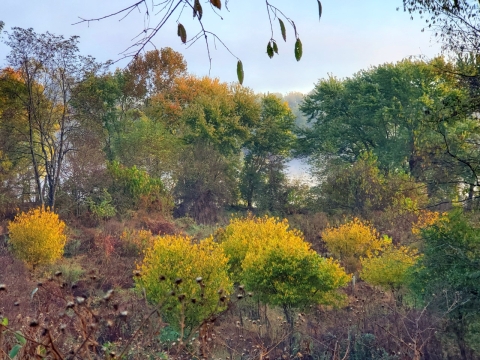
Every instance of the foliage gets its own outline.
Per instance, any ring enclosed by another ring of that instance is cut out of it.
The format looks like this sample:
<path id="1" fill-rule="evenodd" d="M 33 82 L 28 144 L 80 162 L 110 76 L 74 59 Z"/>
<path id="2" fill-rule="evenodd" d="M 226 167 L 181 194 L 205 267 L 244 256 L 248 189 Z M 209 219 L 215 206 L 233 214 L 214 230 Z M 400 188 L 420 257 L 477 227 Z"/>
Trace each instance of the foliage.
<path id="1" fill-rule="evenodd" d="M 477 279 L 479 275 L 478 264 L 480 257 L 480 233 L 475 222 L 469 219 L 458 210 L 452 213 L 442 217 L 431 226 L 425 229 L 421 233 L 424 242 L 421 250 L 423 254 L 416 267 L 414 289 L 428 300 L 432 293 L 444 291 L 448 298 L 458 296 L 456 310 L 470 316 L 477 316 L 476 304 L 480 301 L 479 295 L 480 291 Z"/>
<path id="2" fill-rule="evenodd" d="M 171 199 L 160 178 L 151 177 L 144 171 L 139 169 L 135 166 L 129 168 L 121 165 L 120 163 L 114 161 L 108 165 L 108 170 L 111 175 L 113 181 L 109 193 L 113 195 L 113 202 L 119 211 L 124 212 L 125 210 L 143 208 L 158 211 L 166 215 L 170 214 L 173 205 Z"/>
<path id="3" fill-rule="evenodd" d="M 63 255 L 63 251 L 67 238 L 64 233 L 65 227 L 65 223 L 59 219 L 58 215 L 49 209 L 36 208 L 26 212 L 21 213 L 16 216 L 14 221 L 10 222 L 8 227 L 10 239 L 10 243 L 16 256 L 30 265 L 34 267 L 38 265 L 53 263 Z"/>
<path id="4" fill-rule="evenodd" d="M 281 306 L 286 309 L 321 303 L 337 304 L 342 297 L 335 291 L 346 284 L 349 278 L 338 264 L 331 259 L 322 258 L 304 241 L 302 236 L 298 231 L 290 229 L 287 220 L 280 221 L 271 217 L 257 218 L 252 217 L 243 219 L 232 219 L 229 225 L 217 235 L 225 252 L 229 259 L 229 265 L 235 281 L 243 281 L 247 289 L 254 291 L 257 297 L 268 304 Z"/>
<path id="5" fill-rule="evenodd" d="M 153 246 L 145 251 L 145 258 L 138 266 L 141 276 L 136 278 L 137 289 L 145 289 L 148 301 L 160 305 L 166 309 L 162 314 L 172 327 L 178 330 L 190 330 L 226 307 L 226 303 L 219 300 L 221 296 L 228 296 L 232 288 L 232 284 L 227 273 L 227 258 L 219 245 L 213 242 L 213 238 L 208 238 L 197 243 L 193 243 L 191 238 L 182 236 L 165 236 L 156 238 Z"/>
<path id="6" fill-rule="evenodd" d="M 362 70 L 350 78 L 340 79 L 333 77 L 320 80 L 311 94 L 306 97 L 300 109 L 312 120 L 312 127 L 299 132 L 301 138 L 300 149 L 302 153 L 351 162 L 356 160 L 365 152 L 372 152 L 378 160 L 378 167 L 386 173 L 402 171 L 421 181 L 426 180 L 449 184 L 434 172 L 441 171 L 442 167 L 437 165 L 448 163 L 452 166 L 461 166 L 453 158 L 446 156 L 445 149 L 444 132 L 439 125 L 463 120 L 465 116 L 463 106 L 467 103 L 466 91 L 459 86 L 453 74 L 453 65 L 438 57 L 429 62 L 404 60 L 395 64 L 385 64 L 366 70 Z"/>
<path id="7" fill-rule="evenodd" d="M 149 230 L 138 230 L 130 229 L 126 228 L 122 233 L 120 237 L 120 242 L 125 249 L 127 256 L 132 254 L 136 256 L 141 254 L 145 252 L 149 248 L 153 247 L 154 241 L 155 243 L 155 238 Z"/>
<path id="8" fill-rule="evenodd" d="M 425 27 L 429 29 L 432 28 L 435 32 L 435 37 L 439 39 L 443 44 L 443 49 L 451 51 L 456 54 L 465 53 L 477 53 L 480 49 L 480 37 L 479 24 L 478 3 L 470 0 L 449 0 L 445 1 L 435 0 L 403 0 L 404 10 L 411 14 L 416 13 L 420 14 L 420 18 L 425 18 Z"/>
<path id="9" fill-rule="evenodd" d="M 96 201 L 91 197 L 87 198 L 87 202 L 89 209 L 96 218 L 105 220 L 105 219 L 113 217 L 116 213 L 116 209 L 112 204 L 112 197 L 105 188 L 99 196 L 98 201 Z"/>
<path id="10" fill-rule="evenodd" d="M 258 206 L 263 210 L 274 212 L 282 211 L 286 203 L 284 194 L 285 190 L 284 162 L 292 149 L 295 138 L 293 132 L 294 116 L 286 102 L 282 102 L 280 98 L 272 94 L 267 94 L 261 98 L 261 108 L 260 119 L 253 127 L 243 150 L 245 154 L 243 167 L 241 175 L 240 191 L 249 208 L 253 206 L 254 201 L 258 202 Z"/>
<path id="11" fill-rule="evenodd" d="M 397 247 L 390 245 L 379 254 L 375 254 L 361 259 L 362 269 L 360 273 L 361 278 L 371 285 L 380 286 L 386 290 L 397 290 L 408 283 L 408 278 L 410 270 L 415 264 L 419 257 L 417 251 L 408 248 L 403 246 Z"/>
<path id="12" fill-rule="evenodd" d="M 383 250 L 387 245 L 391 243 L 391 239 L 386 236 L 380 237 L 376 229 L 368 222 L 364 222 L 357 218 L 338 227 L 329 227 L 322 232 L 322 238 L 326 244 L 328 251 L 346 264 L 347 269 L 353 272 L 359 270 L 360 262 L 360 257 L 371 256 L 376 252 Z"/>

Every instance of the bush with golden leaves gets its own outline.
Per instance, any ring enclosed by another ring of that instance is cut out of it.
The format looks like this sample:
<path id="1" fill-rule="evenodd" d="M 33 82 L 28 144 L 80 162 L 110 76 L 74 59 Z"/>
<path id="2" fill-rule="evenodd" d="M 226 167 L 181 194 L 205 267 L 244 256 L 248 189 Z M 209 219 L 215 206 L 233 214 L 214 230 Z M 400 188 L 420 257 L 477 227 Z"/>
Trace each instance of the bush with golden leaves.
<path id="1" fill-rule="evenodd" d="M 397 247 L 390 244 L 382 253 L 361 259 L 362 267 L 360 277 L 369 284 L 382 287 L 386 290 L 397 290 L 406 284 L 409 272 L 409 271 L 415 264 L 419 256 L 417 251 L 403 246 Z"/>
<path id="2" fill-rule="evenodd" d="M 230 269 L 234 274 L 237 281 L 244 282 L 246 288 L 253 291 L 259 299 L 270 305 L 277 305 L 287 309 L 313 304 L 338 304 L 342 297 L 336 290 L 346 284 L 349 278 L 339 264 L 333 260 L 320 257 L 303 238 L 302 234 L 298 230 L 290 229 L 287 220 L 280 221 L 270 217 L 257 218 L 251 217 L 243 219 L 233 219 L 219 237 L 226 254 L 229 258 Z"/>
<path id="3" fill-rule="evenodd" d="M 167 235 L 169 236 L 156 237 L 153 246 L 145 251 L 145 256 L 141 264 L 137 268 L 136 287 L 141 290 L 145 289 L 148 301 L 162 306 L 164 320 L 182 333 L 187 333 L 213 315 L 225 309 L 228 297 L 231 292 L 233 286 L 227 272 L 227 259 L 221 247 L 211 237 L 196 243 L 189 237 L 178 235 Z"/>
<path id="4" fill-rule="evenodd" d="M 50 264 L 62 257 L 67 238 L 65 234 L 65 223 L 59 219 L 58 215 L 48 209 L 36 208 L 26 212 L 22 212 L 15 217 L 14 221 L 10 222 L 8 227 L 10 242 L 14 253 L 17 257 L 33 267 L 46 264 Z"/>
<path id="5" fill-rule="evenodd" d="M 391 239 L 386 236 L 381 237 L 374 227 L 369 222 L 364 222 L 355 217 L 353 220 L 338 227 L 330 227 L 322 232 L 322 237 L 329 252 L 335 257 L 343 262 L 348 271 L 355 272 L 359 270 L 360 266 L 360 258 L 373 255 L 376 251 L 380 251 L 391 243 Z"/>

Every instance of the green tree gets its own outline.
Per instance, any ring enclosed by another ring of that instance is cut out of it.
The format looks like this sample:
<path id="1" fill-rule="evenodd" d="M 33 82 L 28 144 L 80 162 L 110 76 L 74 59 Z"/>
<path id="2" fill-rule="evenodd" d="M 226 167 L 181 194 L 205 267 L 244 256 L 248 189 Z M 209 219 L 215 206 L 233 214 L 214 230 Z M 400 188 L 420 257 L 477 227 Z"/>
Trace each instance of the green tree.
<path id="1" fill-rule="evenodd" d="M 412 287 L 425 303 L 430 303 L 430 308 L 450 320 L 446 330 L 455 336 L 462 359 L 467 359 L 469 331 L 479 320 L 478 306 L 480 305 L 480 287 L 478 283 L 480 258 L 480 233 L 476 219 L 468 219 L 459 209 L 442 218 L 430 227 L 422 231 L 423 245 L 420 250 L 423 255 L 419 260 L 415 268 Z"/>
<path id="2" fill-rule="evenodd" d="M 270 211 L 282 211 L 286 202 L 285 177 L 283 173 L 285 161 L 291 151 L 295 138 L 293 132 L 294 116 L 287 104 L 273 94 L 268 94 L 261 98 L 261 109 L 260 120 L 251 130 L 251 134 L 246 143 L 244 149 L 245 156 L 241 179 L 240 191 L 249 208 L 253 207 L 253 202 L 257 201 L 261 208 Z"/>

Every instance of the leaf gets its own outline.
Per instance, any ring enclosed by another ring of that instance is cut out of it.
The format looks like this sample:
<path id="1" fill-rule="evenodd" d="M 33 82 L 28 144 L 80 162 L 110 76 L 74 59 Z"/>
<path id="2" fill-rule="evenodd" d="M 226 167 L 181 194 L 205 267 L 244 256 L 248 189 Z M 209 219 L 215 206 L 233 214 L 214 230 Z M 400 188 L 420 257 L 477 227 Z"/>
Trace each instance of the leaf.
<path id="1" fill-rule="evenodd" d="M 244 76 L 243 64 L 242 63 L 239 59 L 238 61 L 237 64 L 237 76 L 238 80 L 241 85 L 243 84 Z"/>
<path id="2" fill-rule="evenodd" d="M 181 38 L 181 40 L 185 45 L 187 37 L 187 36 L 185 28 L 180 22 L 178 25 L 177 35 Z"/>
<path id="3" fill-rule="evenodd" d="M 11 350 L 8 355 L 11 359 L 15 358 L 22 347 L 22 346 L 17 344 L 17 345 L 14 346 Z"/>
<path id="4" fill-rule="evenodd" d="M 1 325 L 6 326 L 8 326 L 9 322 L 7 317 L 3 317 L 2 322 L 1 320 Z"/>
<path id="5" fill-rule="evenodd" d="M 18 332 L 14 332 L 16 333 L 14 334 L 18 342 L 21 346 L 24 346 L 26 344 L 26 340 L 22 333 L 20 331 L 16 331 Z"/>
<path id="6" fill-rule="evenodd" d="M 221 10 L 221 0 L 210 0 L 210 3 L 214 6 Z"/>
<path id="7" fill-rule="evenodd" d="M 321 19 L 322 13 L 322 5 L 320 0 L 317 0 L 319 9 L 319 20 Z"/>
<path id="8" fill-rule="evenodd" d="M 201 20 L 203 15 L 203 9 L 201 5 L 199 0 L 195 0 L 193 8 L 193 17 L 197 16 L 199 20 Z"/>
<path id="9" fill-rule="evenodd" d="M 284 24 L 282 20 L 279 17 L 278 21 L 279 20 L 280 27 L 282 36 L 285 42 L 286 40 L 286 29 Z"/>
<path id="10" fill-rule="evenodd" d="M 303 54 L 302 44 L 300 38 L 297 38 L 296 42 L 295 43 L 295 47 L 294 51 L 296 60 L 299 62 Z"/>
<path id="11" fill-rule="evenodd" d="M 273 50 L 277 55 L 278 53 L 278 47 L 276 43 L 277 42 L 273 42 Z"/>
<path id="12" fill-rule="evenodd" d="M 269 58 L 272 58 L 274 55 L 274 51 L 272 46 L 271 41 L 269 41 L 267 47 L 267 56 L 268 54 Z"/>

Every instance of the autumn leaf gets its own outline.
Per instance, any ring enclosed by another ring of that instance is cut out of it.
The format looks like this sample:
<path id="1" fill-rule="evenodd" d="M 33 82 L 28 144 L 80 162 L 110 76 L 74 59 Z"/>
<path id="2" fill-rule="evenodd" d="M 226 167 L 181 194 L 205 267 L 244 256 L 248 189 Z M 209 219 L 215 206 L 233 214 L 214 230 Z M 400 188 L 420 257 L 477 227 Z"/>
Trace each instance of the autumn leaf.
<path id="1" fill-rule="evenodd" d="M 185 45 L 187 37 L 187 36 L 185 28 L 180 22 L 178 25 L 177 34 L 181 39 L 181 40 Z"/>
<path id="2" fill-rule="evenodd" d="M 221 0 L 210 0 L 210 3 L 214 6 L 221 10 Z"/>

